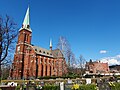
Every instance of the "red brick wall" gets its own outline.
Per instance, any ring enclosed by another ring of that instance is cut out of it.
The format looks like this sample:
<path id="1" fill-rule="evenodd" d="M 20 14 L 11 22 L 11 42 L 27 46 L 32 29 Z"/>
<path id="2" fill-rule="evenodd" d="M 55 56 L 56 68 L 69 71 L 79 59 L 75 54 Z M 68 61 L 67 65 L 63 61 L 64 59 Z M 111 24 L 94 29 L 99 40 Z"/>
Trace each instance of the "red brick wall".
<path id="1" fill-rule="evenodd" d="M 59 58 L 57 59 L 46 56 L 36 55 L 36 54 L 33 48 L 32 49 L 31 40 L 31 32 L 27 30 L 22 30 L 19 32 L 18 41 L 18 42 L 16 46 L 16 49 L 13 62 L 12 67 L 13 65 L 12 71 L 11 69 L 11 74 L 10 74 L 12 78 L 18 79 L 23 78 L 23 77 L 27 79 L 31 77 L 35 77 L 38 76 L 36 77 L 45 76 L 62 76 L 63 74 L 63 70 L 65 74 L 67 71 L 66 63 L 65 62 L 64 58 Z M 18 47 L 20 47 L 20 49 L 18 52 Z M 36 61 L 38 62 L 36 65 Z M 37 65 L 38 67 L 35 66 Z"/>
<path id="2" fill-rule="evenodd" d="M 87 71 L 89 71 L 91 73 L 105 73 L 109 72 L 109 68 L 108 63 L 95 62 L 91 62 L 90 64 L 90 62 L 86 64 Z"/>

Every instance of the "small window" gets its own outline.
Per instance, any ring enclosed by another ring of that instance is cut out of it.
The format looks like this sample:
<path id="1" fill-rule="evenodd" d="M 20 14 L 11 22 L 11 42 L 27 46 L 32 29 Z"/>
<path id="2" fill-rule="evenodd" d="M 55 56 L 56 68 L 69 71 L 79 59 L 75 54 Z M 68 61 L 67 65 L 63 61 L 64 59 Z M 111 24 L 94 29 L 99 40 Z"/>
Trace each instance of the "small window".
<path id="1" fill-rule="evenodd" d="M 41 50 L 38 51 L 41 52 Z"/>
<path id="2" fill-rule="evenodd" d="M 48 51 L 47 54 L 49 55 Z"/>
<path id="3" fill-rule="evenodd" d="M 18 57 L 15 58 L 18 59 Z"/>
<path id="4" fill-rule="evenodd" d="M 50 55 L 52 55 L 51 52 Z"/>
<path id="5" fill-rule="evenodd" d="M 34 50 L 37 51 L 37 49 Z"/>
<path id="6" fill-rule="evenodd" d="M 45 53 L 45 51 L 42 52 Z"/>

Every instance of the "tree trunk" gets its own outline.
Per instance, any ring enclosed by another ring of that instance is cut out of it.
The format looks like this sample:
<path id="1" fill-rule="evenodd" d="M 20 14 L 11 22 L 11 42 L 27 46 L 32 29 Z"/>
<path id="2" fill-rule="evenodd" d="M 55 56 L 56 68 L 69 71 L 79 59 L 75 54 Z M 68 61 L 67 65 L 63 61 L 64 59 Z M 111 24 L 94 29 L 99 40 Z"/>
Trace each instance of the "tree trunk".
<path id="1" fill-rule="evenodd" d="M 1 85 L 1 81 L 2 77 L 1 78 L 2 74 L 1 65 L 1 60 L 0 63 L 0 83 Z"/>

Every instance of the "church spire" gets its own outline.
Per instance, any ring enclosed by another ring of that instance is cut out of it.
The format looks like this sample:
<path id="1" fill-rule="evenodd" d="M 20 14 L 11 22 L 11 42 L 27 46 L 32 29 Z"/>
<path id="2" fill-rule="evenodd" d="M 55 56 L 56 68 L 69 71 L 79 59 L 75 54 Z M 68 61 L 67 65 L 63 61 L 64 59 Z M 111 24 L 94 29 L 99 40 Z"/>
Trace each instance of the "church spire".
<path id="1" fill-rule="evenodd" d="M 23 22 L 22 28 L 20 30 L 24 29 L 28 30 L 32 32 L 31 27 L 30 29 L 30 25 L 29 12 L 29 5 L 28 8 Z"/>
<path id="2" fill-rule="evenodd" d="M 50 50 L 52 50 L 52 40 L 50 38 Z"/>

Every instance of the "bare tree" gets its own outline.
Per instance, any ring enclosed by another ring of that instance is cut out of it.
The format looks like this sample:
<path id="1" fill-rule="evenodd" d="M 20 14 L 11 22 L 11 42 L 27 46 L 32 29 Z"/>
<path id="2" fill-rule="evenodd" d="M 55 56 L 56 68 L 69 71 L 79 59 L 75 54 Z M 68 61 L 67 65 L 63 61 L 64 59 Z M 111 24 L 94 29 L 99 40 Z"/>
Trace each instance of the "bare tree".
<path id="1" fill-rule="evenodd" d="M 85 65 L 86 61 L 84 57 L 81 55 L 80 56 L 78 60 L 77 59 L 78 63 L 77 61 L 78 65 L 78 67 L 80 71 L 80 75 L 82 76 L 84 74 L 85 70 Z"/>
<path id="2" fill-rule="evenodd" d="M 57 46 L 57 48 L 61 50 L 63 54 L 67 64 L 67 70 L 68 74 L 74 73 L 74 70 L 72 66 L 75 64 L 75 56 L 72 51 L 70 45 L 68 41 L 65 37 L 61 36 L 60 36 Z"/>
<path id="3" fill-rule="evenodd" d="M 77 69 L 76 65 L 77 65 L 76 59 L 74 53 L 71 53 L 70 63 L 70 67 L 68 69 L 68 73 L 71 74 L 77 75 Z"/>
<path id="4" fill-rule="evenodd" d="M 3 64 L 1 68 L 2 69 L 2 73 L 1 78 L 3 79 L 7 79 L 9 75 L 10 67 L 10 65 L 4 66 Z"/>
<path id="5" fill-rule="evenodd" d="M 68 66 L 69 68 L 71 64 L 72 52 L 70 48 L 66 51 L 66 59 L 68 62 Z"/>
<path id="6" fill-rule="evenodd" d="M 70 66 L 70 64 L 71 60 L 70 62 L 72 55 L 72 53 L 70 45 L 66 38 L 62 36 L 60 36 L 57 46 L 57 48 L 61 50 L 63 54 L 68 65 L 69 68 Z"/>
<path id="7" fill-rule="evenodd" d="M 72 53 L 71 60 L 70 64 L 71 62 L 71 67 L 74 68 L 76 64 L 76 59 L 74 54 Z"/>
<path id="8" fill-rule="evenodd" d="M 1 69 L 1 65 L 4 65 L 9 62 L 9 58 L 8 60 L 9 56 L 13 50 L 14 48 L 15 39 L 17 35 L 17 30 L 16 25 L 10 17 L 6 15 L 6 17 L 4 18 L 0 17 L 0 82 L 1 80 L 1 71 L 2 73 Z"/>

